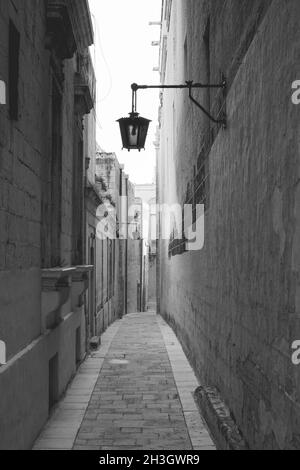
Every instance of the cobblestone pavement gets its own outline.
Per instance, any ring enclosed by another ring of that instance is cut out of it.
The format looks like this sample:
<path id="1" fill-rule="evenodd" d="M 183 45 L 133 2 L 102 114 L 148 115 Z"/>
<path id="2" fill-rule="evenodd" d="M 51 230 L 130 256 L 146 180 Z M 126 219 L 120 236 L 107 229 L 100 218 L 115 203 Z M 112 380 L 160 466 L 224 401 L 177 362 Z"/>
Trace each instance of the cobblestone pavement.
<path id="1" fill-rule="evenodd" d="M 37 441 L 33 449 L 116 450 L 189 450 L 214 450 L 215 448 L 202 420 L 191 393 L 199 385 L 174 334 L 161 318 L 153 313 L 130 314 L 112 326 L 104 336 L 103 346 L 82 367 L 67 393 Z"/>

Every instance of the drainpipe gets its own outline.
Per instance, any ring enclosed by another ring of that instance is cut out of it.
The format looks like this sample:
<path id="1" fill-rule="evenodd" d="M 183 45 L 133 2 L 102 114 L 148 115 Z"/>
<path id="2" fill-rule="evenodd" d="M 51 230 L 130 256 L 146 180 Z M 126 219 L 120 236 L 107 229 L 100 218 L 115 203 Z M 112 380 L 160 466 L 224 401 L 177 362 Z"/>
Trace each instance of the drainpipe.
<path id="1" fill-rule="evenodd" d="M 140 312 L 142 312 L 144 308 L 143 303 L 143 292 L 144 288 L 143 279 L 143 239 L 141 239 L 140 244 Z"/>
<path id="2" fill-rule="evenodd" d="M 124 309 L 123 307 L 124 303 L 123 278 L 123 241 L 122 237 L 123 209 L 124 211 L 122 199 L 123 193 L 123 171 L 120 166 L 119 181 L 119 211 L 118 215 L 119 219 L 119 224 L 118 228 L 119 234 L 117 242 L 118 244 L 119 257 L 118 280 L 118 303 L 119 315 L 122 319 L 124 314 Z"/>
<path id="3" fill-rule="evenodd" d="M 91 275 L 90 279 L 93 280 L 93 284 L 92 281 L 89 289 L 92 289 L 93 295 L 93 306 L 92 304 L 93 310 L 93 336 L 97 336 L 97 304 L 96 283 L 96 258 L 97 260 L 96 251 L 96 234 L 92 232 L 91 237 L 91 250 L 93 253 L 93 258 L 91 255 L 91 263 L 93 266 L 93 271 Z"/>
<path id="4" fill-rule="evenodd" d="M 126 231 L 125 252 L 125 313 L 127 316 L 128 312 L 128 304 L 127 306 L 128 300 L 128 233 L 129 235 L 128 218 L 129 205 L 128 198 L 128 175 L 125 180 L 126 188 Z"/>

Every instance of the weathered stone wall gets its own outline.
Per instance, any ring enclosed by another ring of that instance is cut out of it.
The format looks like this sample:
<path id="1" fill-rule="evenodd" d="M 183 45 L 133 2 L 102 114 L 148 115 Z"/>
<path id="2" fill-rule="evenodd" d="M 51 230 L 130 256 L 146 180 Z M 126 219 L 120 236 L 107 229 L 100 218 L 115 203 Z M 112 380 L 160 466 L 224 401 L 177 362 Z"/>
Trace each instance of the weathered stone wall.
<path id="1" fill-rule="evenodd" d="M 76 329 L 82 325 L 81 311 L 77 311 L 74 315 L 66 317 L 60 328 L 56 329 L 52 334 L 40 337 L 17 355 L 5 366 L 0 368 L 0 388 L 1 392 L 0 415 L 0 450 L 22 450 L 30 449 L 40 430 L 47 420 L 49 413 L 49 404 L 48 397 L 49 387 L 48 383 L 49 377 L 49 360 L 59 349 L 59 396 L 64 392 L 72 376 L 76 371 L 75 360 Z"/>
<path id="2" fill-rule="evenodd" d="M 169 34 L 164 28 L 167 38 L 166 84 L 185 80 L 204 81 L 208 74 L 204 37 L 210 15 L 210 82 L 219 82 L 221 71 L 229 78 L 227 99 L 228 129 L 218 131 L 189 100 L 185 91 L 164 91 L 163 98 L 159 168 L 159 186 L 160 202 L 185 203 L 187 188 L 196 172 L 199 155 L 209 132 L 211 146 L 207 152 L 207 162 L 209 202 L 205 218 L 205 244 L 202 250 L 168 258 L 168 241 L 160 243 L 160 280 L 161 312 L 172 324 L 190 357 L 203 384 L 217 386 L 251 448 L 278 449 L 299 449 L 300 412 L 300 368 L 291 363 L 291 342 L 300 338 L 299 273 L 300 220 L 299 201 L 299 109 L 291 103 L 291 83 L 299 77 L 297 58 L 300 36 L 297 19 L 300 13 L 300 5 L 297 0 L 249 1 L 195 1 L 173 0 Z M 195 91 L 195 97 L 202 103 L 208 103 L 207 91 Z M 215 93 L 210 93 L 211 108 L 216 112 Z"/>
<path id="3" fill-rule="evenodd" d="M 71 292 L 61 311 L 61 323 L 46 331 L 42 326 L 43 311 L 41 301 L 43 296 L 42 279 L 41 241 L 45 232 L 50 232 L 53 227 L 43 227 L 42 198 L 46 188 L 50 183 L 43 170 L 48 166 L 52 138 L 50 121 L 51 115 L 51 96 L 52 74 L 50 64 L 50 52 L 47 47 L 46 1 L 30 0 L 26 2 L 14 0 L 14 2 L 0 1 L 0 77 L 9 87 L 9 20 L 13 21 L 20 34 L 19 78 L 18 82 L 19 108 L 17 119 L 10 119 L 9 103 L 0 106 L 0 338 L 7 345 L 7 364 L 0 367 L 0 449 L 26 449 L 30 447 L 49 414 L 49 361 L 58 353 L 57 394 L 62 394 L 76 369 L 76 362 L 84 357 L 85 349 L 84 309 L 75 302 L 71 311 Z M 62 114 L 62 140 L 61 181 L 58 181 L 63 195 L 54 208 L 58 210 L 61 223 L 60 240 L 60 266 L 71 265 L 72 239 L 72 215 L 74 112 L 74 77 L 76 69 L 76 61 L 74 57 L 63 62 Z M 75 351 L 81 349 L 79 358 Z M 76 336 L 80 328 L 81 338 Z M 87 7 L 82 1 L 80 6 Z"/>
<path id="4" fill-rule="evenodd" d="M 18 9 L 17 13 L 10 2 L 1 2 L 0 9 L 0 51 L 1 77 L 8 85 L 8 53 L 9 17 L 13 20 L 21 35 L 19 69 L 20 67 L 19 92 L 19 120 L 15 122 L 9 121 L 7 104 L 0 107 L 0 278 L 0 338 L 7 343 L 8 357 L 12 356 L 38 335 L 40 330 L 40 318 L 38 314 L 40 307 L 40 277 L 39 273 L 40 261 L 40 234 L 41 200 L 40 175 L 42 155 L 45 150 L 45 117 L 46 112 L 44 96 L 36 91 L 41 89 L 42 84 L 47 84 L 47 74 L 48 66 L 42 41 L 45 29 L 45 8 L 43 3 L 35 2 L 34 9 L 20 8 L 20 2 L 16 2 Z M 28 297 L 29 290 L 34 294 Z"/>
<path id="5" fill-rule="evenodd" d="M 96 172 L 98 180 L 103 181 L 105 184 L 106 189 L 103 190 L 111 195 L 115 201 L 119 195 L 119 185 L 120 178 L 119 174 L 120 170 L 120 166 L 115 154 L 102 153 L 101 155 L 97 154 L 97 161 Z"/>

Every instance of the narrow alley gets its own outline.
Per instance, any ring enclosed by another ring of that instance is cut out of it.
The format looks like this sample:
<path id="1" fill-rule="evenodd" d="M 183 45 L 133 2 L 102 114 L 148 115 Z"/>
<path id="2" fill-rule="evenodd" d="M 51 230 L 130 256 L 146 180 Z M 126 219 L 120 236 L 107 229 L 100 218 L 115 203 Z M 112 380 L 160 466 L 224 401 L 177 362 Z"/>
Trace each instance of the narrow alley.
<path id="1" fill-rule="evenodd" d="M 98 352 L 93 353 L 82 365 L 77 376 L 73 380 L 64 397 L 57 406 L 34 446 L 34 450 L 160 450 L 214 450 L 215 446 L 200 415 L 193 397 L 193 393 L 198 385 L 197 380 L 174 333 L 158 315 L 151 313 L 130 314 L 111 326 L 103 336 L 103 343 Z"/>
<path id="2" fill-rule="evenodd" d="M 85 461 L 120 452 L 133 456 L 159 450 L 163 457 L 168 454 L 200 458 L 201 450 L 300 450 L 300 141 L 299 0 L 0 0 L 0 451 L 32 451 L 33 458 L 39 458 L 39 450 L 65 451 L 69 460 L 90 451 Z"/>

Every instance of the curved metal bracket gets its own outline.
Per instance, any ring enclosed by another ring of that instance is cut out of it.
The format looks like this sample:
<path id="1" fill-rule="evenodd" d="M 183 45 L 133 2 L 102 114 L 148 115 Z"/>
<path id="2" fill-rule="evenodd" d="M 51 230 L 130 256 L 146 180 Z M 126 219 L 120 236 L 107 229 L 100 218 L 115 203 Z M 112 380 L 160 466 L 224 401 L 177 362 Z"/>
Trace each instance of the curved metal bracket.
<path id="1" fill-rule="evenodd" d="M 189 97 L 192 102 L 199 108 L 200 108 L 203 113 L 212 121 L 217 124 L 221 124 L 224 129 L 228 126 L 227 125 L 226 116 L 222 119 L 216 119 L 199 103 L 192 95 L 192 88 L 195 88 L 192 81 L 187 81 L 186 83 L 189 90 Z M 226 87 L 226 83 L 225 79 L 220 87 L 221 89 L 221 86 L 224 90 Z"/>

